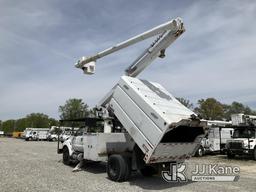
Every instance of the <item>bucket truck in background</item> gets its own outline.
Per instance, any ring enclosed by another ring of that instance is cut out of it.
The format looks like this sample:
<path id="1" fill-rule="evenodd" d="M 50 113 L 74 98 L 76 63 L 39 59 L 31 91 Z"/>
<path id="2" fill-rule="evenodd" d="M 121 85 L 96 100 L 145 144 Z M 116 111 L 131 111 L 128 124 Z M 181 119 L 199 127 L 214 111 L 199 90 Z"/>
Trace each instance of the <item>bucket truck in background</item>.
<path id="1" fill-rule="evenodd" d="M 256 160 L 256 116 L 252 115 L 238 114 L 233 114 L 231 115 L 232 125 L 234 129 L 233 135 L 231 139 L 227 141 L 226 145 L 227 157 L 231 159 L 238 155 L 238 156 L 245 155 L 252 157 L 252 159 Z"/>

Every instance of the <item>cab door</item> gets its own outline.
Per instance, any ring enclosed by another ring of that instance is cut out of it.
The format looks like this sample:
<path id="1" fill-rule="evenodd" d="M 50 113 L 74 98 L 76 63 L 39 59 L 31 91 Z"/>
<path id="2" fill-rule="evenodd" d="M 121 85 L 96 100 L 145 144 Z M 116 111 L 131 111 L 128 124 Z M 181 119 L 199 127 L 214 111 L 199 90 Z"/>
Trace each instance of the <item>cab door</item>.
<path id="1" fill-rule="evenodd" d="M 79 152 L 83 152 L 83 147 L 84 133 L 86 133 L 86 129 L 84 128 L 79 128 L 75 134 L 75 135 L 72 140 L 72 145 L 74 150 Z"/>

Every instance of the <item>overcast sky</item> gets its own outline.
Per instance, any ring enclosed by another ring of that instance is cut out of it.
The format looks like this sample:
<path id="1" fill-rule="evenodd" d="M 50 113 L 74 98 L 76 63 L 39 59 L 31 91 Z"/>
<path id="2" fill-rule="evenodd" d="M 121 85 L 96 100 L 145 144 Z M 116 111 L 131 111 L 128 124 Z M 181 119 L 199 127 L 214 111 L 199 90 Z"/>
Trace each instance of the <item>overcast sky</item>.
<path id="1" fill-rule="evenodd" d="M 91 55 L 173 18 L 180 17 L 184 20 L 186 31 L 166 52 L 166 57 L 155 62 L 140 74 L 139 78 L 157 82 L 161 84 L 175 96 L 188 98 L 195 103 L 200 98 L 214 97 L 220 101 L 228 104 L 234 101 L 239 101 L 256 109 L 256 21 L 256 1 L 189 1 L 144 1 L 110 0 L 106 1 L 66 0 L 0 0 L 0 120 L 19 118 L 33 112 L 41 112 L 58 119 L 58 106 L 63 104 L 68 98 L 81 98 L 92 107 L 103 97 L 118 80 L 128 65 L 150 44 L 153 39 L 133 46 L 104 58 L 98 61 L 96 74 L 92 76 L 83 75 L 81 71 L 75 68 L 74 64 L 80 57 Z"/>

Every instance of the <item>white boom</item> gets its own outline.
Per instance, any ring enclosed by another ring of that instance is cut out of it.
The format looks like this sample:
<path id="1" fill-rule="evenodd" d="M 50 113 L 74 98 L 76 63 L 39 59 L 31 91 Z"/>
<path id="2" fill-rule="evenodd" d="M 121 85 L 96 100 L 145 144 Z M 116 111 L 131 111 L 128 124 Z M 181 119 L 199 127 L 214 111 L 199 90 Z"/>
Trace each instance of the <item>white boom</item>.
<path id="1" fill-rule="evenodd" d="M 127 47 L 146 39 L 160 34 L 160 36 L 151 44 L 149 48 L 144 51 L 142 55 L 136 59 L 133 63 L 126 71 L 126 75 L 130 76 L 135 77 L 157 57 L 164 57 L 164 52 L 167 47 L 181 34 L 185 31 L 182 20 L 179 18 L 172 20 L 165 23 L 156 27 L 136 36 L 107 49 L 92 56 L 87 57 L 83 57 L 74 65 L 78 68 L 81 68 L 85 74 L 93 74 L 95 70 L 95 64 L 96 60 Z"/>
<path id="2" fill-rule="evenodd" d="M 95 70 L 96 60 L 127 47 L 137 43 L 141 41 L 154 36 L 159 35 L 155 41 L 125 70 L 125 75 L 135 77 L 139 74 L 158 57 L 163 58 L 165 55 L 165 49 L 169 47 L 185 30 L 183 25 L 183 21 L 179 18 L 176 18 L 156 27 L 149 30 L 143 33 L 129 39 L 92 56 L 87 57 L 83 57 L 77 62 L 75 66 L 83 70 L 85 74 L 94 74 Z M 112 96 L 114 90 L 116 86 L 97 104 L 100 106 L 104 106 L 108 103 Z"/>

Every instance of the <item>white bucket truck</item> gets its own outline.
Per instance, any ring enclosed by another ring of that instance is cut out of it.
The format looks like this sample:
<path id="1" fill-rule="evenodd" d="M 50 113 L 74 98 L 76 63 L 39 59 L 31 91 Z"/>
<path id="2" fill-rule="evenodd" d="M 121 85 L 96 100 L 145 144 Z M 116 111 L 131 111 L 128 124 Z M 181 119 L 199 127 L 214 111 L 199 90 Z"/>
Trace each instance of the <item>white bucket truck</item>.
<path id="1" fill-rule="evenodd" d="M 50 129 L 48 128 L 26 128 L 24 131 L 23 135 L 24 134 L 23 138 L 24 137 L 26 141 L 30 141 L 31 140 L 36 141 L 43 140 L 47 140 L 47 136 Z"/>
<path id="2" fill-rule="evenodd" d="M 233 134 L 234 129 L 232 128 L 231 121 L 225 121 L 211 120 L 207 120 L 207 132 L 206 136 L 202 139 L 201 144 L 195 155 L 200 157 L 207 154 L 218 154 L 220 153 L 225 154 L 225 149 L 227 140 L 231 139 Z"/>
<path id="3" fill-rule="evenodd" d="M 228 140 L 226 145 L 227 155 L 228 158 L 233 158 L 237 155 L 244 155 L 251 156 L 255 161 L 256 159 L 256 116 L 251 115 L 239 114 L 234 114 L 231 116 L 233 127 L 234 127 L 234 131 L 232 139 Z"/>
<path id="4" fill-rule="evenodd" d="M 152 61 L 159 57 L 164 59 L 165 55 L 165 49 L 171 45 L 185 30 L 181 19 L 177 18 L 154 28 L 96 54 L 90 57 L 82 57 L 75 66 L 82 69 L 85 74 L 94 74 L 95 68 L 96 60 L 124 48 L 143 40 L 154 36 L 159 35 L 155 41 L 134 61 L 131 66 L 126 69 L 125 74 L 107 95 L 98 103 L 98 118 L 94 118 L 95 122 L 102 121 L 102 131 L 92 132 L 88 131 L 88 129 L 80 130 L 63 143 L 63 148 L 58 152 L 63 152 L 63 162 L 66 164 L 83 160 L 88 161 L 103 161 L 107 162 L 107 173 L 109 178 L 114 181 L 124 181 L 128 179 L 132 170 L 139 170 L 143 175 L 150 176 L 164 169 L 169 169 L 170 162 L 175 163 L 180 163 L 194 155 L 200 145 L 201 140 L 205 134 L 204 127 L 206 126 L 206 122 L 200 120 L 195 113 L 183 105 L 162 86 L 160 84 L 136 78 Z"/>

